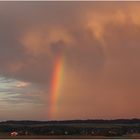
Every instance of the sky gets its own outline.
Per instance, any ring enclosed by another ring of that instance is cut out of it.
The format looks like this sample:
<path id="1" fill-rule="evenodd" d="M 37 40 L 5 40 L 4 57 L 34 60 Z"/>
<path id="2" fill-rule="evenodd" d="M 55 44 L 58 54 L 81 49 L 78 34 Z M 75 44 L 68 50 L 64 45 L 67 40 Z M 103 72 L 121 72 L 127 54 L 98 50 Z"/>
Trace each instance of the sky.
<path id="1" fill-rule="evenodd" d="M 140 103 L 140 61 L 140 11 L 140 2 L 73 2 L 50 2 L 46 1 L 38 2 L 29 2 L 25 1 L 21 2 L 16 1 L 12 2 L 1 2 L 0 3 L 0 121 L 7 120 L 56 120 L 89 119 L 108 119 L 131 118 L 140 118 L 140 113 L 139 109 Z"/>

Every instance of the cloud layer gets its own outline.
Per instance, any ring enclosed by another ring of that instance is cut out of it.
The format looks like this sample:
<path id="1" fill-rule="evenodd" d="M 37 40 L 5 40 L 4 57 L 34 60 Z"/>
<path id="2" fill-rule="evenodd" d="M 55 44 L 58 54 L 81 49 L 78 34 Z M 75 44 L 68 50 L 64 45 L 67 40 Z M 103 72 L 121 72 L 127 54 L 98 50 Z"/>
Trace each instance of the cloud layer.
<path id="1" fill-rule="evenodd" d="M 49 99 L 51 95 L 50 90 L 53 73 L 57 56 L 61 53 L 65 57 L 63 86 L 57 104 L 58 109 L 56 114 L 57 115 L 50 119 L 79 119 L 102 118 L 129 118 L 140 117 L 139 109 L 140 87 L 139 89 L 140 75 L 139 73 L 140 69 L 139 58 L 140 60 L 140 44 L 139 40 L 140 32 L 140 23 L 139 10 L 140 4 L 137 2 L 0 2 L 0 16 L 1 20 L 0 25 L 1 32 L 0 33 L 0 75 L 6 79 L 6 85 L 9 85 L 7 79 L 13 79 L 12 83 L 18 81 L 17 85 L 11 89 L 7 88 L 0 91 L 0 97 L 3 106 L 2 111 L 3 116 L 0 116 L 0 119 L 10 119 L 9 115 L 14 119 L 48 119 L 49 110 L 51 104 Z M 11 110 L 10 105 L 17 106 L 22 103 L 21 108 L 14 108 Z M 22 109 L 23 116 L 16 112 Z M 5 81 L 0 80 L 3 86 Z M 44 112 L 45 116 L 42 115 Z"/>

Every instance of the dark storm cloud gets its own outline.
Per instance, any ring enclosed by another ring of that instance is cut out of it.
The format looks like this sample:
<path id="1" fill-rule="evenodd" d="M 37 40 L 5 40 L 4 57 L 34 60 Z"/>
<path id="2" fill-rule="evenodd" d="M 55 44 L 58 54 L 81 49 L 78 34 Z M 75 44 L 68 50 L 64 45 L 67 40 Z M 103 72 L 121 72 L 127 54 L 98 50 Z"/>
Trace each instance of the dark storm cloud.
<path id="1" fill-rule="evenodd" d="M 83 29 L 81 27 L 77 29 L 75 29 L 79 26 L 79 22 L 76 16 L 76 19 L 74 15 L 78 12 L 74 12 L 77 8 L 73 4 L 61 3 L 46 3 L 44 6 L 44 3 L 28 3 L 24 2 L 20 3 L 12 3 L 2 2 L 1 6 L 2 8 L 2 23 L 1 28 L 3 29 L 1 33 L 2 38 L 1 45 L 1 65 L 3 62 L 3 67 L 0 68 L 2 74 L 6 76 L 12 76 L 13 78 L 30 81 L 33 82 L 45 82 L 50 81 L 50 77 L 52 70 L 53 66 L 48 57 L 44 52 L 44 56 L 38 56 L 34 57 L 24 52 L 23 44 L 20 44 L 19 40 L 21 39 L 17 38 L 23 33 L 29 30 L 30 33 L 30 28 L 35 28 L 32 30 L 37 30 L 35 29 L 38 28 L 37 35 L 39 31 L 40 33 L 41 31 L 41 37 L 43 37 L 42 34 L 46 35 L 48 31 L 42 31 L 42 26 L 45 26 L 45 28 L 49 28 L 46 26 L 52 26 L 52 28 L 56 26 L 58 26 L 58 28 L 62 26 L 68 30 L 73 37 L 74 34 L 74 39 L 75 37 L 78 42 L 81 42 L 81 38 L 85 39 L 84 38 L 85 31 L 79 31 Z M 62 43 L 65 38 L 60 35 L 60 39 L 53 40 L 48 44 L 43 44 L 43 46 L 40 45 L 38 50 L 37 48 L 37 52 L 46 45 L 51 45 L 49 46 L 51 49 L 51 53 L 56 53 L 53 51 L 59 51 L 61 47 L 54 47 L 61 41 Z M 69 31 L 72 27 L 73 29 L 73 24 L 71 25 L 68 23 L 72 20 L 76 23 L 76 27 L 74 27 L 73 32 Z M 75 56 L 75 58 L 78 52 L 80 56 L 82 52 L 75 51 L 75 48 L 70 51 L 74 50 Z M 85 48 L 86 47 L 90 44 L 86 44 L 89 40 L 85 40 Z M 44 70 L 47 74 L 46 77 L 40 73 L 44 73 Z M 49 7 L 53 5 L 53 9 Z M 63 43 L 63 47 L 67 44 Z M 83 59 L 85 58 L 79 57 L 79 59 Z M 72 13 L 71 9 L 75 10 Z M 36 33 L 36 31 L 34 31 L 33 34 Z M 45 40 L 41 40 L 42 43 Z M 38 39 L 38 37 L 34 39 Z M 94 53 L 94 57 L 96 57 L 95 55 Z M 79 8 L 78 13 L 80 10 Z M 92 45 L 91 42 L 90 45 Z M 34 69 L 34 71 L 31 70 Z M 94 40 L 93 43 L 94 45 Z M 33 48 L 35 47 L 34 45 Z M 57 50 L 55 49 L 58 48 Z M 82 60 L 85 61 L 87 60 Z"/>

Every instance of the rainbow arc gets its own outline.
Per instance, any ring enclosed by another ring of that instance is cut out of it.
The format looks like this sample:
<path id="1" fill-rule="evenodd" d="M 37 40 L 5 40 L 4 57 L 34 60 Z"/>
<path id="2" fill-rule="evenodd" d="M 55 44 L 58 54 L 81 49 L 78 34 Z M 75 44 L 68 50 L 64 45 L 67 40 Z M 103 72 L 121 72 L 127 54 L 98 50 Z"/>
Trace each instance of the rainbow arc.
<path id="1" fill-rule="evenodd" d="M 58 97 L 59 97 L 61 93 L 62 85 L 64 70 L 64 56 L 61 54 L 59 54 L 56 58 L 55 63 L 53 75 L 51 85 L 50 95 L 51 93 L 50 99 L 51 103 L 50 110 L 50 117 L 51 119 L 55 117 L 58 110 L 58 106 L 57 105 L 58 101 Z"/>

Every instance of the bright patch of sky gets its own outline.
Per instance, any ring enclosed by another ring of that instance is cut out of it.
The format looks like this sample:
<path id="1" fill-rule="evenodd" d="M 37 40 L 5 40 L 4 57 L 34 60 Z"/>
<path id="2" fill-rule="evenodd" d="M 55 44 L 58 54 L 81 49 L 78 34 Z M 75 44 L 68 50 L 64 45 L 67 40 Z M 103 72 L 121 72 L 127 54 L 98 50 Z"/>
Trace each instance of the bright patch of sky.
<path id="1" fill-rule="evenodd" d="M 4 105 L 5 106 L 7 104 L 17 104 L 32 103 L 34 103 L 32 104 L 41 102 L 38 97 L 32 95 L 33 92 L 35 92 L 35 86 L 30 83 L 26 82 L 13 79 L 9 79 L 2 76 L 0 76 L 0 105 Z"/>

